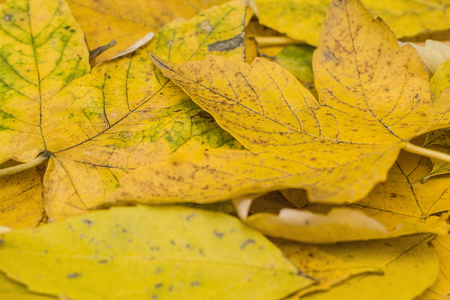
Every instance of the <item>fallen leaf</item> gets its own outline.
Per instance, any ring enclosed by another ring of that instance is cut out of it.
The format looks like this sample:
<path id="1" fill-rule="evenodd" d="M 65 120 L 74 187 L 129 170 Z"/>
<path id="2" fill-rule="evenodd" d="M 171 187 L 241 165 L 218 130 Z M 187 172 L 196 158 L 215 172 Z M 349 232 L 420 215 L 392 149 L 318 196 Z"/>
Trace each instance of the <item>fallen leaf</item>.
<path id="1" fill-rule="evenodd" d="M 437 128 L 449 126 L 448 103 L 443 96 L 433 103 L 430 98 L 428 77 L 415 50 L 410 47 L 399 47 L 393 34 L 380 19 L 374 20 L 358 1 L 333 1 L 323 29 L 319 46 L 314 54 L 313 63 L 318 101 L 289 73 L 277 65 L 262 59 L 256 59 L 251 66 L 239 61 L 210 55 L 203 61 L 188 62 L 183 65 L 175 65 L 154 57 L 155 62 L 165 75 L 179 85 L 204 109 L 213 115 L 217 122 L 251 151 L 216 149 L 172 156 L 167 163 L 152 164 L 124 177 L 120 188 L 111 195 L 110 201 L 171 202 L 185 201 L 206 202 L 222 200 L 286 188 L 302 188 L 308 191 L 310 201 L 340 204 L 359 200 L 367 195 L 377 182 L 384 181 L 401 148 L 411 149 L 410 139 Z"/>
<path id="2" fill-rule="evenodd" d="M 76 19 L 80 24 L 85 34 L 89 46 L 92 49 L 105 45 L 114 39 L 118 42 L 118 45 L 104 53 L 95 61 L 99 62 L 110 59 L 125 50 L 149 32 L 157 32 L 161 27 L 178 18 L 190 19 L 202 11 L 216 5 L 226 4 L 227 0 L 173 0 L 169 2 L 161 0 L 141 1 L 125 1 L 121 0 L 117 1 L 97 0 L 69 0 L 68 3 Z M 209 27 L 205 22 L 204 27 Z"/>
<path id="3" fill-rule="evenodd" d="M 119 178 L 131 170 L 151 162 L 164 160 L 173 153 L 211 147 L 240 147 L 233 137 L 219 127 L 214 120 L 157 70 L 147 54 L 151 52 L 177 63 L 192 59 L 199 59 L 211 52 L 243 59 L 243 48 L 235 42 L 242 40 L 243 22 L 246 8 L 239 0 L 208 11 L 189 21 L 177 21 L 164 27 L 150 44 L 131 54 L 97 66 L 89 74 L 88 51 L 81 31 L 64 2 L 55 0 L 45 2 L 20 0 L 3 3 L 0 10 L 0 26 L 4 29 L 0 33 L 0 50 L 2 71 L 0 77 L 1 128 L 0 137 L 4 142 L 0 147 L 0 161 L 11 159 L 23 162 L 32 160 L 41 152 L 51 156 L 44 178 L 44 195 L 47 214 L 52 221 L 71 215 L 84 213 L 92 207 L 102 203 L 109 191 L 117 187 Z"/>
<path id="4" fill-rule="evenodd" d="M 377 267 L 382 274 L 368 273 L 357 275 L 335 285 L 325 292 L 319 292 L 303 295 L 305 291 L 301 291 L 302 299 L 314 300 L 319 299 L 347 299 L 370 300 L 386 299 L 409 300 L 417 296 L 434 283 L 438 275 L 439 267 L 438 257 L 434 248 L 429 245 L 430 236 L 419 235 L 408 237 L 403 237 L 392 239 L 362 242 L 350 242 L 337 245 L 326 245 L 318 246 L 319 250 L 337 258 L 337 262 L 344 261 L 341 266 L 345 275 L 346 262 L 350 268 L 356 265 Z M 297 244 L 293 242 L 286 242 L 280 243 L 275 239 L 276 243 L 291 260 L 297 265 L 307 269 L 300 257 L 292 256 L 296 249 L 306 247 L 302 244 Z M 305 260 L 317 271 L 311 274 L 319 275 L 323 273 L 326 277 L 327 271 L 334 272 L 326 264 L 316 267 L 318 263 L 314 260 Z M 287 299 L 299 299 L 298 294 Z M 309 289 L 314 290 L 314 285 Z M 335 274 L 339 274 L 337 269 Z"/>
<path id="5" fill-rule="evenodd" d="M 314 291 L 327 290 L 333 286 L 349 278 L 358 274 L 370 273 L 383 275 L 380 265 L 383 263 L 384 258 L 380 258 L 380 261 L 366 261 L 359 251 L 352 251 L 347 258 L 341 255 L 336 255 L 331 251 L 325 251 L 321 250 L 321 246 L 308 244 L 304 244 L 280 239 L 271 239 L 281 250 L 286 257 L 294 264 L 305 273 L 319 281 L 318 283 L 300 291 L 290 298 L 299 297 Z"/>
<path id="6" fill-rule="evenodd" d="M 37 168 L 33 168 L 20 173 L 8 176 L 0 177 L 0 188 L 1 192 L 0 211 L 0 226 L 7 226 L 13 228 L 37 227 L 44 216 L 44 201 L 42 197 L 43 188 L 42 181 L 43 172 Z M 13 162 L 7 162 L 0 165 L 0 169 L 12 166 L 18 164 Z"/>
<path id="7" fill-rule="evenodd" d="M 435 249 L 438 255 L 439 259 L 439 263 L 440 269 L 438 277 L 436 282 L 432 286 L 428 288 L 426 292 L 420 296 L 417 300 L 427 300 L 448 299 L 450 295 L 450 235 L 440 236 L 436 237 L 432 242 Z"/>
<path id="8" fill-rule="evenodd" d="M 332 1 L 330 0 L 313 1 L 309 0 L 284 0 L 275 2 L 270 0 L 250 0 L 261 23 L 274 29 L 286 34 L 291 37 L 298 40 L 304 41 L 312 45 L 317 45 L 319 32 L 328 7 Z M 390 27 L 398 38 L 414 36 L 424 32 L 438 31 L 450 28 L 450 11 L 447 1 L 422 1 L 394 0 L 390 1 L 366 0 L 362 2 L 373 15 L 381 17 Z"/>
<path id="9" fill-rule="evenodd" d="M 315 243 L 332 243 L 345 241 L 387 238 L 420 233 L 426 233 L 447 234 L 449 228 L 444 218 L 430 215 L 440 212 L 450 210 L 450 178 L 441 178 L 422 184 L 420 179 L 431 170 L 431 164 L 429 159 L 403 151 L 396 163 L 390 170 L 386 181 L 377 185 L 368 196 L 360 201 L 342 208 L 334 206 L 309 204 L 303 191 L 299 190 L 292 190 L 289 195 L 293 199 L 297 193 L 296 202 L 302 204 L 298 209 L 285 199 L 281 199 L 273 193 L 254 199 L 250 198 L 251 206 L 243 200 L 235 201 L 236 209 L 240 217 L 250 226 L 268 235 L 302 242 Z"/>
<path id="10" fill-rule="evenodd" d="M 267 240 L 264 236 L 241 223 L 237 219 L 224 214 L 177 206 L 167 207 L 139 207 L 115 208 L 109 211 L 98 211 L 85 216 L 76 217 L 37 229 L 21 229 L 2 236 L 3 242 L 0 246 L 0 268 L 10 277 L 25 284 L 32 291 L 79 299 L 122 299 L 126 298 L 141 299 L 188 299 L 223 299 L 224 295 L 231 299 L 277 299 L 310 285 L 314 281 L 298 274 L 298 270 L 281 254 L 280 250 Z"/>

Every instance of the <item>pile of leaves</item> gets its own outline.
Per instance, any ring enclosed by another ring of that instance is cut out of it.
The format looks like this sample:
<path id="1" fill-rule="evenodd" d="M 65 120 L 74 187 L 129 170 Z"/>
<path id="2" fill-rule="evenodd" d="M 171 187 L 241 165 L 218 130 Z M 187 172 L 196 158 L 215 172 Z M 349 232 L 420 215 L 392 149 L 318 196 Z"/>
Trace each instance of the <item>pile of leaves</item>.
<path id="1" fill-rule="evenodd" d="M 447 299 L 450 295 L 450 239 L 448 221 L 450 206 L 450 83 L 450 46 L 426 39 L 450 40 L 450 4 L 448 0 L 421 2 L 390 0 L 388 5 L 378 0 L 344 0 L 322 1 L 291 0 L 271 1 L 181 0 L 171 1 L 41 0 L 7 0 L 0 4 L 0 267 L 0 299 L 312 299 Z M 405 45 L 396 40 L 419 42 Z"/>

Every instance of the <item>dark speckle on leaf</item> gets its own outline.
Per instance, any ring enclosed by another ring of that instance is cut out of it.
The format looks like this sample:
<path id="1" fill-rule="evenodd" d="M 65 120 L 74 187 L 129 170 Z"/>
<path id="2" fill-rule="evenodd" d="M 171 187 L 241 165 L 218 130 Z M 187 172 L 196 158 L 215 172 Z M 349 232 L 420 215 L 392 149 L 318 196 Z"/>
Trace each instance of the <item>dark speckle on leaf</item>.
<path id="1" fill-rule="evenodd" d="M 192 282 L 189 284 L 193 287 L 196 286 L 200 286 L 200 282 L 196 281 Z"/>
<path id="2" fill-rule="evenodd" d="M 213 232 L 215 236 L 219 238 L 220 240 L 225 234 L 226 233 L 216 231 L 215 229 Z"/>
<path id="3" fill-rule="evenodd" d="M 4 243 L 5 242 L 4 239 L 0 239 L 0 245 Z"/>
<path id="4" fill-rule="evenodd" d="M 69 273 L 66 275 L 68 276 L 66 277 L 71 279 L 80 277 L 83 275 L 80 273 Z"/>
<path id="5" fill-rule="evenodd" d="M 8 21 L 12 19 L 12 15 L 10 14 L 6 15 L 5 15 L 3 19 L 5 20 L 3 21 Z"/>
<path id="6" fill-rule="evenodd" d="M 186 216 L 186 218 L 187 221 L 190 221 L 192 217 L 193 218 L 196 214 L 197 213 L 193 213 Z"/>
<path id="7" fill-rule="evenodd" d="M 252 239 L 248 239 L 246 240 L 241 244 L 240 248 L 241 250 L 245 248 L 246 246 L 250 244 L 254 244 L 255 242 L 256 241 Z"/>
<path id="8" fill-rule="evenodd" d="M 108 260 L 99 260 L 98 263 L 100 264 L 104 264 L 108 263 Z"/>
<path id="9" fill-rule="evenodd" d="M 89 226 L 87 227 L 91 227 L 93 225 L 93 221 L 92 221 L 88 219 L 85 219 L 81 221 Z"/>
<path id="10" fill-rule="evenodd" d="M 243 33 L 241 33 L 230 39 L 221 41 L 218 41 L 209 45 L 208 46 L 208 50 L 211 51 L 229 51 L 234 49 L 241 45 L 244 41 Z"/>

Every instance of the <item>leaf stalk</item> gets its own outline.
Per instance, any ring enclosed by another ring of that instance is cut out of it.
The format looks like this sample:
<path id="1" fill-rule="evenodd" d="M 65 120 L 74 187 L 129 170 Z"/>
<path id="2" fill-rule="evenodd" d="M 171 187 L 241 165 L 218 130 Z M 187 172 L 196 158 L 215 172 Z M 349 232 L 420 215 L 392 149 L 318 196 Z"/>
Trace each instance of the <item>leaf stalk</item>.
<path id="1" fill-rule="evenodd" d="M 433 158 L 450 163 L 450 155 L 445 153 L 417 146 L 408 142 L 407 142 L 403 149 L 411 153 L 412 153 L 428 157 Z"/>
<path id="2" fill-rule="evenodd" d="M 41 164 L 45 161 L 50 157 L 50 153 L 49 153 L 45 151 L 43 154 L 28 162 L 22 164 L 7 168 L 3 169 L 0 169 L 0 177 L 7 176 L 8 176 L 19 173 L 37 166 Z"/>

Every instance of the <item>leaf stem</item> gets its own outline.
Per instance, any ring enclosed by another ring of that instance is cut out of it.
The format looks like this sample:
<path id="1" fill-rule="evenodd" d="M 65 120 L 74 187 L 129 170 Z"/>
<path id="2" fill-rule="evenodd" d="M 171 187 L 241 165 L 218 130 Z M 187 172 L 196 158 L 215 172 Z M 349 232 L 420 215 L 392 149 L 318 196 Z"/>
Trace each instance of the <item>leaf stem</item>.
<path id="1" fill-rule="evenodd" d="M 407 142 L 403 149 L 411 153 L 417 154 L 428 157 L 433 158 L 450 163 L 450 155 L 445 153 L 425 148 L 417 146 L 408 142 Z"/>
<path id="2" fill-rule="evenodd" d="M 297 44 L 304 44 L 303 42 L 286 37 L 255 37 L 256 40 L 259 46 L 260 47 L 264 47 L 279 46 Z"/>
<path id="3" fill-rule="evenodd" d="M 28 169 L 30 169 L 34 167 L 39 165 L 45 161 L 51 156 L 48 152 L 44 152 L 43 154 L 28 162 L 22 164 L 7 168 L 3 169 L 0 169 L 0 177 L 7 176 L 22 172 Z"/>

